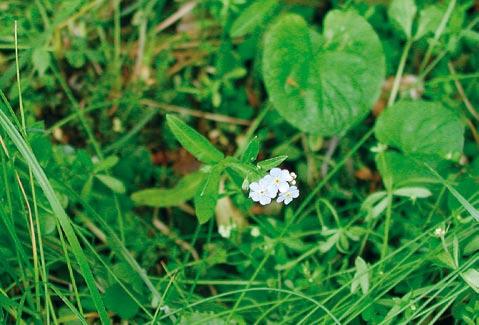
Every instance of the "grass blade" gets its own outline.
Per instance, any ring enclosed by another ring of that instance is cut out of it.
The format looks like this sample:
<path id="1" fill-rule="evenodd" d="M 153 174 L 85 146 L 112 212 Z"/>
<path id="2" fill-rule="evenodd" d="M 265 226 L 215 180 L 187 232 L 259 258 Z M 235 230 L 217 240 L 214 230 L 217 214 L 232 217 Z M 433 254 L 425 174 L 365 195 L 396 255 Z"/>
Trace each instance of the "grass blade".
<path id="1" fill-rule="evenodd" d="M 34 176 L 45 195 L 53 210 L 55 216 L 65 234 L 70 245 L 73 253 L 78 263 L 82 274 L 89 289 L 93 301 L 103 324 L 110 324 L 110 321 L 98 290 L 96 287 L 94 278 L 90 266 L 88 265 L 86 257 L 82 249 L 68 217 L 57 197 L 48 179 L 29 146 L 5 114 L 3 110 L 0 110 L 0 125 L 5 131 L 18 150 L 32 170 Z"/>

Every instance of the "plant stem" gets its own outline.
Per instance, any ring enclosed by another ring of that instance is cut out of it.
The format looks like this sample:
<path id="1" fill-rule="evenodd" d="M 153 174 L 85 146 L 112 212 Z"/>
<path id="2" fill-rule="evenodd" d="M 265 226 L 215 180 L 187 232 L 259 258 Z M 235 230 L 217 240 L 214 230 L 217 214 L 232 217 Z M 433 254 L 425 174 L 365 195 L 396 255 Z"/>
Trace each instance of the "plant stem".
<path id="1" fill-rule="evenodd" d="M 413 41 L 412 39 L 409 39 L 406 43 L 401 56 L 397 72 L 396 73 L 393 86 L 387 105 L 388 107 L 392 106 L 392 105 L 395 101 L 399 91 L 401 79 L 403 74 L 407 58 L 412 45 Z"/>
<path id="2" fill-rule="evenodd" d="M 388 252 L 388 247 L 389 235 L 390 227 L 392 216 L 392 201 L 393 197 L 391 189 L 387 189 L 387 201 L 386 218 L 384 228 L 384 237 L 382 249 L 381 254 L 381 259 L 385 258 Z"/>

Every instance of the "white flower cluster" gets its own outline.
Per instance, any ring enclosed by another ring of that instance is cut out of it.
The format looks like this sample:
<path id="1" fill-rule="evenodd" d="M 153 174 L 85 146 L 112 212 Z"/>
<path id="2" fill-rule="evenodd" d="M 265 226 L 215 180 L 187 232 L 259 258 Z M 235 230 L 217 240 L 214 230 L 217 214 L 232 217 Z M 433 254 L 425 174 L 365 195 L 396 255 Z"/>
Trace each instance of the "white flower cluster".
<path id="1" fill-rule="evenodd" d="M 224 238 L 230 238 L 232 230 L 237 228 L 236 224 L 232 223 L 234 224 L 224 225 L 219 225 L 218 229 L 218 233 Z"/>
<path id="2" fill-rule="evenodd" d="M 272 168 L 269 173 L 257 182 L 253 182 L 249 186 L 250 191 L 249 196 L 253 201 L 258 202 L 262 205 L 266 205 L 276 198 L 278 203 L 284 202 L 286 205 L 299 196 L 299 190 L 295 185 L 296 174 L 284 169 L 282 170 L 278 168 Z"/>

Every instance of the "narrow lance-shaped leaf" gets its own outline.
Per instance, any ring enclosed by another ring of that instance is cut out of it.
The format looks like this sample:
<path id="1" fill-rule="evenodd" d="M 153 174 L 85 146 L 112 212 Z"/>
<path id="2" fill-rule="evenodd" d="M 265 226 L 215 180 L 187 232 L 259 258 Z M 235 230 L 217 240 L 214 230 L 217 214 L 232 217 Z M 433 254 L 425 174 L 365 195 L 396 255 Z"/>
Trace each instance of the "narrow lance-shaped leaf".
<path id="1" fill-rule="evenodd" d="M 106 186 L 114 192 L 120 194 L 125 193 L 126 190 L 124 184 L 119 180 L 113 177 L 112 176 L 99 174 L 100 175 L 96 175 L 97 179 L 98 179 Z"/>
<path id="2" fill-rule="evenodd" d="M 242 12 L 240 16 L 234 21 L 232 26 L 230 32 L 231 37 L 240 37 L 245 35 L 251 32 L 265 20 L 276 8 L 279 4 L 277 0 L 263 0 L 254 2 Z"/>
<path id="3" fill-rule="evenodd" d="M 280 155 L 282 156 L 279 156 L 261 161 L 257 163 L 257 166 L 262 170 L 267 171 L 278 166 L 288 158 L 288 157 L 284 155 Z"/>
<path id="4" fill-rule="evenodd" d="M 243 162 L 247 162 L 250 163 L 255 161 L 258 155 L 260 147 L 260 143 L 258 137 L 254 137 L 248 144 L 241 158 Z"/>
<path id="5" fill-rule="evenodd" d="M 145 205 L 153 207 L 166 207 L 177 206 L 193 198 L 202 182 L 204 180 L 205 174 L 201 172 L 196 172 L 182 178 L 174 188 L 152 188 L 139 191 L 132 194 L 131 199 L 138 205 Z"/>
<path id="6" fill-rule="evenodd" d="M 231 157 L 227 157 L 224 161 L 225 166 L 230 168 L 240 175 L 243 179 L 248 179 L 249 181 L 256 180 L 262 177 L 263 175 L 258 169 L 257 167 L 250 163 L 239 161 L 238 159 Z"/>
<path id="7" fill-rule="evenodd" d="M 209 174 L 206 178 L 196 194 L 194 199 L 195 209 L 196 215 L 200 224 L 206 223 L 209 220 L 214 216 L 216 206 L 218 198 L 219 185 L 222 171 L 223 171 L 224 167 L 222 164 L 220 164 L 213 167 Z"/>
<path id="8" fill-rule="evenodd" d="M 176 116 L 168 115 L 166 117 L 168 125 L 176 138 L 184 148 L 199 160 L 207 164 L 213 164 L 221 161 L 224 157 L 223 153 L 222 153 L 208 141 L 205 137 L 189 126 Z"/>

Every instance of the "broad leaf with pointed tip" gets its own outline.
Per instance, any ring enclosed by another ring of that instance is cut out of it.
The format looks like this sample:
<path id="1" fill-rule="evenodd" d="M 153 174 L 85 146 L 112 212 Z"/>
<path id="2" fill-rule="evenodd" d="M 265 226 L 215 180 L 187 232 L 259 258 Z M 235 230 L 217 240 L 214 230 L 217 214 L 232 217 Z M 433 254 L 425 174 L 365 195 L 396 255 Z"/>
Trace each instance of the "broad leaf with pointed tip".
<path id="1" fill-rule="evenodd" d="M 263 72 L 265 84 L 271 100 L 275 107 L 285 120 L 302 131 L 319 134 L 326 136 L 343 133 L 366 116 L 379 95 L 385 74 L 385 60 L 380 40 L 373 29 L 364 18 L 353 12 L 333 10 L 325 17 L 324 32 L 322 37 L 309 28 L 305 20 L 298 15 L 290 14 L 282 16 L 272 24 L 265 36 L 265 44 L 263 56 Z"/>
<path id="2" fill-rule="evenodd" d="M 458 156 L 462 153 L 464 142 L 464 125 L 456 113 L 446 108 L 439 103 L 422 101 L 401 101 L 385 110 L 376 122 L 375 129 L 376 138 L 383 143 L 398 149 L 407 155 L 416 154 L 429 155 L 449 159 Z"/>

